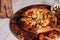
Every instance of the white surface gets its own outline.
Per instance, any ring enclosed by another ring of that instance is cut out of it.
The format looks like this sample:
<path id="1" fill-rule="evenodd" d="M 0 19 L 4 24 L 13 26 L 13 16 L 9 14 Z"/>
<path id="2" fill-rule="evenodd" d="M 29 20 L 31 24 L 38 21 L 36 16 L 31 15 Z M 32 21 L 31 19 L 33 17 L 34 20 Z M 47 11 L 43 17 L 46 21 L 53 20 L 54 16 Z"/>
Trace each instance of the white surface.
<path id="1" fill-rule="evenodd" d="M 10 19 L 0 19 L 0 40 L 18 40 L 11 32 L 9 26 Z M 43 4 L 41 3 L 47 4 L 51 5 L 52 4 L 54 0 L 46 0 L 48 1 L 44 0 L 45 1 L 41 0 L 12 0 L 13 7 L 14 13 L 18 10 L 26 6 L 34 4 Z M 44 2 L 42 2 L 42 1 L 43 1 Z M 50 3 L 49 4 L 49 2 L 50 2 Z M 59 40 L 60 40 L 60 39 L 59 38 Z"/>

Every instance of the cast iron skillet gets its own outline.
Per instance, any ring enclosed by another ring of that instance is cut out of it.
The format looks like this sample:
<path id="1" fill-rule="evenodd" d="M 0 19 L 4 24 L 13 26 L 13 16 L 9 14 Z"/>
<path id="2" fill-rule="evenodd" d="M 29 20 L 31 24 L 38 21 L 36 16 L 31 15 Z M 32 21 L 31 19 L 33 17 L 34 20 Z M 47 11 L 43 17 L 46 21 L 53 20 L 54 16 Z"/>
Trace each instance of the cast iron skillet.
<path id="1" fill-rule="evenodd" d="M 17 11 L 11 19 L 10 22 L 10 28 L 13 34 L 19 39 L 21 39 L 21 38 L 26 36 L 27 34 L 27 38 L 30 38 L 28 39 L 33 40 L 34 36 L 35 38 L 36 36 L 37 35 L 30 32 L 28 32 L 24 30 L 21 28 L 20 29 L 18 23 L 17 19 L 18 21 L 21 16 L 18 15 L 20 15 L 25 11 L 33 7 L 36 7 L 45 8 L 49 10 L 50 10 L 51 6 L 49 5 L 41 4 L 37 4 L 35 5 L 31 5 L 23 8 Z M 25 40 L 27 40 L 26 38 Z M 23 33 L 23 34 L 22 35 L 22 33 Z M 20 35 L 21 35 L 21 36 L 20 37 Z"/>

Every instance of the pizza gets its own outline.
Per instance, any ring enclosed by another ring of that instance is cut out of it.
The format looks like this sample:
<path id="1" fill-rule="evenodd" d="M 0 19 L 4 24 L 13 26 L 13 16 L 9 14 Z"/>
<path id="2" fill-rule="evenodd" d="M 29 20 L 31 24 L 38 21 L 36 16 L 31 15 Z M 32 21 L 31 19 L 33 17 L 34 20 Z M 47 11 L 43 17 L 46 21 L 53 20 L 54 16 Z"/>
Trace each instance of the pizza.
<path id="1" fill-rule="evenodd" d="M 44 32 L 51 31 L 53 27 L 56 27 L 57 19 L 52 13 L 52 11 L 51 13 L 48 9 L 44 8 L 32 8 L 30 9 L 29 9 L 24 12 L 23 12 L 21 16 L 22 16 L 18 21 L 20 27 L 21 27 L 25 30 L 31 32 L 35 34 L 38 34 Z"/>
<path id="2" fill-rule="evenodd" d="M 16 36 L 19 40 L 23 39 L 22 40 L 57 40 L 59 38 L 60 35 L 60 29 L 59 28 L 57 28 L 58 26 L 57 26 L 57 22 L 59 22 L 59 21 L 57 21 L 59 19 L 51 12 L 50 7 L 46 5 L 32 5 L 32 6 L 28 6 L 28 7 L 26 7 L 18 11 L 11 20 L 10 24 L 11 24 L 11 29 L 12 31 Z M 59 27 L 60 27 L 60 26 Z"/>

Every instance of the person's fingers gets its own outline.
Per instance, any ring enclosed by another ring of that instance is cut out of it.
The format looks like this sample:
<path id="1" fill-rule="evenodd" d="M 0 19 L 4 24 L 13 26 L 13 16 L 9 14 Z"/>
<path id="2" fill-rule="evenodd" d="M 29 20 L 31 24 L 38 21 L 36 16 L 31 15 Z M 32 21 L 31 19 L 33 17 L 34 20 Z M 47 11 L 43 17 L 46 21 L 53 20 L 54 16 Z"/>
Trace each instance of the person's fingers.
<path id="1" fill-rule="evenodd" d="M 5 0 L 6 11 L 7 13 L 6 12 L 7 16 L 7 17 L 11 17 L 13 13 L 12 14 L 12 9 L 10 5 L 9 7 L 9 2 L 11 1 Z"/>
<path id="2" fill-rule="evenodd" d="M 5 7 L 4 2 L 4 0 L 1 0 L 1 10 L 0 17 L 6 17 Z"/>
<path id="3" fill-rule="evenodd" d="M 12 4 L 11 0 L 0 0 L 0 17 L 11 17 L 13 15 Z"/>
<path id="4" fill-rule="evenodd" d="M 0 17 L 6 17 L 6 15 L 5 8 L 3 7 L 1 7 L 1 10 Z"/>
<path id="5" fill-rule="evenodd" d="M 9 8 L 12 8 L 12 0 L 7 0 Z"/>
<path id="6" fill-rule="evenodd" d="M 11 5 L 11 0 L 6 0 L 6 6 L 7 16 L 10 17 L 13 15 L 12 4 Z M 8 3 L 8 4 L 7 5 L 7 3 Z"/>
<path id="7" fill-rule="evenodd" d="M 9 5 L 8 3 L 9 6 L 9 10 L 11 14 L 12 17 L 13 13 L 12 4 L 12 0 L 8 0 Z"/>

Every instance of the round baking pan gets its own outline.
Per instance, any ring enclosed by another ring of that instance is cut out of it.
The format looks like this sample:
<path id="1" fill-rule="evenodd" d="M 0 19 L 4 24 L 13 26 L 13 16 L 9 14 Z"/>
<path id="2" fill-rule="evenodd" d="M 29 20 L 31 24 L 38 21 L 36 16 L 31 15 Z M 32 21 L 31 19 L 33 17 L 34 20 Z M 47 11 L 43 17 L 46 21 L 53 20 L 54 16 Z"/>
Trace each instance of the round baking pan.
<path id="1" fill-rule="evenodd" d="M 19 20 L 20 16 L 18 15 L 20 15 L 27 10 L 32 8 L 33 7 L 45 8 L 49 10 L 51 9 L 51 6 L 49 5 L 41 4 L 37 4 L 35 5 L 31 5 L 23 8 L 17 11 L 11 19 L 10 22 L 10 28 L 13 34 L 20 40 L 29 40 L 27 39 L 32 40 L 36 40 L 38 39 L 33 39 L 37 37 L 37 35 L 31 32 L 25 30 L 21 28 L 19 28 L 17 20 Z M 48 34 L 49 32 L 48 33 L 46 32 L 42 33 L 45 34 L 43 33 Z M 23 38 L 27 37 L 26 38 L 26 39 Z M 55 31 L 54 29 L 53 31 Z M 56 32 L 58 32 L 57 30 Z"/>

